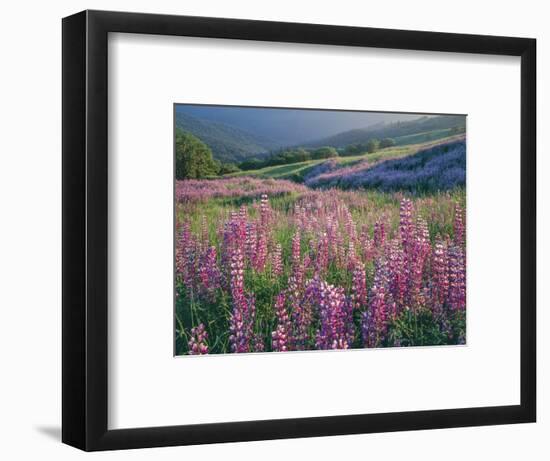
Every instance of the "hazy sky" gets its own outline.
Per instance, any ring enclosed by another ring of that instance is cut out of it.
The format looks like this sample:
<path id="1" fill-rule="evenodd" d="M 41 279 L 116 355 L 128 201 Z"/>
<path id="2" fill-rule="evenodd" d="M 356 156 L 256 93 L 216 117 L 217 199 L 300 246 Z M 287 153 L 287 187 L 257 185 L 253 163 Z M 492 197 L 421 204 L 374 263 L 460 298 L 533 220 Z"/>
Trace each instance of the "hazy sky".
<path id="1" fill-rule="evenodd" d="M 402 120 L 410 120 L 418 118 L 425 114 L 410 114 L 321 110 L 287 109 L 246 107 L 210 106 L 188 105 L 177 105 L 176 110 L 191 116 L 207 120 L 224 123 L 261 136 L 289 144 L 321 139 L 348 130 L 365 127 L 382 122 L 394 122 Z"/>

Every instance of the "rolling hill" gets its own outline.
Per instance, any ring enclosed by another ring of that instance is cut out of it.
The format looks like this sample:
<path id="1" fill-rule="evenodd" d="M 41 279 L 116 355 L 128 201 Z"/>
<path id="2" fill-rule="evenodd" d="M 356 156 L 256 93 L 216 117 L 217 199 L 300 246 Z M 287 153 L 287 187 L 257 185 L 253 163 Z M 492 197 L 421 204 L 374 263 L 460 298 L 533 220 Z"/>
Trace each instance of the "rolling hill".
<path id="1" fill-rule="evenodd" d="M 225 175 L 228 177 L 246 176 L 279 179 L 287 179 L 299 182 L 306 182 L 306 184 L 314 186 L 317 182 L 316 178 L 324 174 L 357 166 L 359 170 L 363 164 L 364 167 L 377 165 L 384 161 L 398 159 L 410 156 L 415 154 L 422 150 L 428 149 L 441 144 L 464 139 L 464 135 L 456 135 L 443 138 L 432 141 L 406 145 L 399 145 L 380 150 L 371 154 L 362 154 L 354 156 L 338 157 L 327 160 L 313 160 L 283 165 L 271 166 L 255 170 L 251 170 Z"/>
<path id="2" fill-rule="evenodd" d="M 415 154 L 380 162 L 374 164 L 362 162 L 350 167 L 335 169 L 318 175 L 310 180 L 306 180 L 307 186 L 325 188 L 336 187 L 344 189 L 375 189 L 382 192 L 405 191 L 416 193 L 431 192 L 448 190 L 465 185 L 466 177 L 466 145 L 464 137 L 457 136 L 451 140 L 418 150 Z"/>
<path id="3" fill-rule="evenodd" d="M 466 117 L 461 115 L 454 115 L 452 116 L 442 116 L 430 117 L 424 116 L 412 121 L 402 121 L 394 123 L 380 125 L 359 129 L 348 130 L 329 137 L 308 143 L 307 147 L 318 147 L 323 146 L 344 147 L 351 144 L 364 143 L 371 139 L 395 138 L 398 145 L 401 144 L 410 144 L 416 142 L 423 142 L 439 138 L 437 134 L 433 137 L 426 136 L 422 138 L 421 134 L 438 133 L 440 137 L 450 136 L 452 128 L 457 127 L 461 129 L 465 127 Z M 413 135 L 419 137 L 416 139 L 408 139 L 406 138 Z"/>
<path id="4" fill-rule="evenodd" d="M 260 157 L 279 146 L 276 142 L 253 134 L 226 124 L 199 119 L 183 113 L 176 112 L 175 121 L 176 128 L 189 132 L 196 136 L 209 146 L 213 153 L 214 158 L 223 162 L 239 162 L 243 160 L 255 156 Z"/>

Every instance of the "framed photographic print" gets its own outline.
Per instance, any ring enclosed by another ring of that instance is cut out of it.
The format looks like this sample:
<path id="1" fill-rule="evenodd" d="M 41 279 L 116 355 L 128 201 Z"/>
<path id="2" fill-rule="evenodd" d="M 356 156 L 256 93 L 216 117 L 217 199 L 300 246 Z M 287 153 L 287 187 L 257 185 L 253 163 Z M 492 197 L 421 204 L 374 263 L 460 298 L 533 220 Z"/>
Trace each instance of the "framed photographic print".
<path id="1" fill-rule="evenodd" d="M 85 11 L 63 19 L 63 441 L 86 451 L 514 423 L 536 421 L 535 259 L 536 41 L 531 39 L 244 20 L 93 11 Z"/>

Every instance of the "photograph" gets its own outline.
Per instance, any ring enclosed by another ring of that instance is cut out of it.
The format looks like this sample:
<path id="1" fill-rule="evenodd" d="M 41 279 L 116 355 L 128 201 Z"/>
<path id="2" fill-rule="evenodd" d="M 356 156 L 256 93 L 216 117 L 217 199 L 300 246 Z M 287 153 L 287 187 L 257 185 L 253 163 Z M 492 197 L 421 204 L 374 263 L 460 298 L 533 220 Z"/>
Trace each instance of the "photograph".
<path id="1" fill-rule="evenodd" d="M 174 104 L 175 210 L 175 355 L 193 355 L 452 345 L 466 345 L 466 115 Z"/>

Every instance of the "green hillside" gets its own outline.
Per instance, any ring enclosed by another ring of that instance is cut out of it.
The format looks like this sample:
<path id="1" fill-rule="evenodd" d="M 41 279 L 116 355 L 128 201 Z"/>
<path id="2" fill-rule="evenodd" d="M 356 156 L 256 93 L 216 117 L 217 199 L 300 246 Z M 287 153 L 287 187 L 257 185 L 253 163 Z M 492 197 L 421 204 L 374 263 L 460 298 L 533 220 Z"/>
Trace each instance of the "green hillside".
<path id="1" fill-rule="evenodd" d="M 447 136 L 436 140 L 414 144 L 403 145 L 399 145 L 383 149 L 371 154 L 364 153 L 359 155 L 334 158 L 330 160 L 336 162 L 338 167 L 349 166 L 361 161 L 367 161 L 374 164 L 380 161 L 401 158 L 414 154 L 422 149 L 436 145 L 442 142 L 447 142 L 455 139 L 458 136 Z M 301 183 L 308 174 L 317 166 L 328 160 L 324 159 L 322 160 L 314 160 L 284 165 L 271 166 L 255 170 L 242 171 L 237 173 L 226 175 L 228 177 L 251 176 L 255 177 L 293 180 Z"/>
<path id="2" fill-rule="evenodd" d="M 205 143 L 213 152 L 214 158 L 222 162 L 239 162 L 247 158 L 254 156 L 260 157 L 266 154 L 271 150 L 278 147 L 277 143 L 237 128 L 225 124 L 203 120 L 188 115 L 183 113 L 176 113 L 175 122 L 177 128 L 191 133 Z"/>
<path id="3" fill-rule="evenodd" d="M 352 144 L 365 143 L 372 139 L 395 138 L 405 138 L 412 135 L 419 136 L 428 132 L 437 133 L 447 136 L 451 133 L 453 129 L 460 132 L 465 127 L 466 117 L 461 115 L 451 116 L 421 117 L 416 120 L 379 125 L 362 129 L 357 129 L 346 131 L 324 139 L 308 144 L 310 146 L 322 146 L 326 145 L 336 147 L 344 147 Z M 431 140 L 430 139 L 420 139 L 411 142 L 419 142 Z M 412 141 L 404 141 L 397 144 L 408 144 Z"/>

